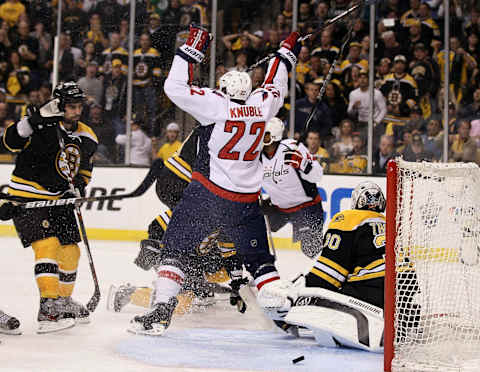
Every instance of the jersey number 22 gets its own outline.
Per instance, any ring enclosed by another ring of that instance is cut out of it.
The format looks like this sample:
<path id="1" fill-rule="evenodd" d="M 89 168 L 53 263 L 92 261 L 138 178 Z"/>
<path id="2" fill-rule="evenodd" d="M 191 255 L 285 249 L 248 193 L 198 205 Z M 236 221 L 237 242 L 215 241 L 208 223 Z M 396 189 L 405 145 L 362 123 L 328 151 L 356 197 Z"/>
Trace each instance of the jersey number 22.
<path id="1" fill-rule="evenodd" d="M 245 135 L 246 125 L 245 121 L 226 121 L 225 126 L 225 132 L 230 133 L 235 129 L 235 133 L 227 143 L 222 148 L 218 154 L 219 159 L 234 160 L 240 160 L 240 151 L 234 151 L 235 146 L 241 138 Z M 265 129 L 265 122 L 254 122 L 251 126 L 249 134 L 256 137 L 250 148 L 244 153 L 242 160 L 245 161 L 252 161 L 256 159 L 260 151 L 255 151 L 263 137 Z"/>

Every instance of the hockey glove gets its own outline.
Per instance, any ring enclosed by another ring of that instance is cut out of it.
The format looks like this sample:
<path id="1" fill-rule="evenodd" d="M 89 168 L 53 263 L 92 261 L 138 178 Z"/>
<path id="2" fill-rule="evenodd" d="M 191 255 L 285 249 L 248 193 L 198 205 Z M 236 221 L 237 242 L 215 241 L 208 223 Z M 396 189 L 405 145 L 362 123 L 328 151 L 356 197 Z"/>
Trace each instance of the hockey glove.
<path id="1" fill-rule="evenodd" d="M 135 265 L 146 271 L 150 270 L 156 263 L 160 260 L 162 251 L 162 247 L 159 241 L 151 239 L 145 239 L 141 241 L 140 250 L 138 254 L 134 261 Z"/>
<path id="2" fill-rule="evenodd" d="M 285 63 L 288 71 L 290 71 L 294 65 L 295 66 L 297 62 L 297 58 L 301 48 L 301 42 L 296 41 L 299 39 L 300 35 L 298 32 L 293 32 L 281 43 L 281 47 L 276 53 Z"/>
<path id="3" fill-rule="evenodd" d="M 28 121 L 34 132 L 35 131 L 41 130 L 45 127 L 54 126 L 60 121 L 63 120 L 64 113 L 58 109 L 59 99 L 55 99 L 48 102 L 39 108 L 33 105 L 29 105 L 27 108 Z"/>
<path id="4" fill-rule="evenodd" d="M 236 306 L 238 311 L 243 314 L 247 310 L 247 306 L 245 302 L 242 298 L 239 293 L 240 288 L 248 283 L 248 278 L 243 278 L 240 276 L 236 278 L 233 275 L 230 285 L 232 292 L 231 290 L 230 299 L 230 303 L 232 306 Z"/>
<path id="5" fill-rule="evenodd" d="M 5 221 L 9 220 L 16 216 L 20 213 L 20 207 L 16 206 L 11 202 L 8 202 L 4 200 L 0 202 L 1 203 L 0 208 L 0 220 Z"/>
<path id="6" fill-rule="evenodd" d="M 293 168 L 301 171 L 306 174 L 310 172 L 312 168 L 312 158 L 308 154 L 305 158 L 302 153 L 295 149 L 289 149 L 284 151 L 284 164 L 292 166 Z"/>
<path id="7" fill-rule="evenodd" d="M 211 36 L 208 31 L 199 26 L 195 25 L 190 25 L 190 31 L 189 36 L 186 43 L 178 48 L 177 53 L 179 55 L 187 61 L 191 63 L 201 63 L 205 57 L 205 54 L 208 48 L 211 38 Z"/>

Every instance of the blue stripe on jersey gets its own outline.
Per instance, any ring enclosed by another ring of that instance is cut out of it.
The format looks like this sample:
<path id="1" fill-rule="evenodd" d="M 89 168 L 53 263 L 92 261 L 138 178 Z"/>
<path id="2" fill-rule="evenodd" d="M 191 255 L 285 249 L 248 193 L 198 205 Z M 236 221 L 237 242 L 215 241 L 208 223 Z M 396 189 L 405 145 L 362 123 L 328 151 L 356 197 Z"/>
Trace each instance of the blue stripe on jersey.
<path id="1" fill-rule="evenodd" d="M 199 172 L 208 179 L 210 175 L 210 157 L 208 145 L 210 138 L 214 128 L 214 124 L 209 125 L 198 128 L 199 148 L 198 152 L 193 169 L 193 171 Z"/>

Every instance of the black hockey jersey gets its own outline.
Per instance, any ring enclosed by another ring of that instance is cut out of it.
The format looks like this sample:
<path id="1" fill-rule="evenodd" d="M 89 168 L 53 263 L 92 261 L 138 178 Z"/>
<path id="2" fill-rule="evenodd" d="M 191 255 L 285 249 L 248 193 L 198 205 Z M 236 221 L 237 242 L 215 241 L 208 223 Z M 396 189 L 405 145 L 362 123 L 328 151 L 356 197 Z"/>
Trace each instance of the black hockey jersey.
<path id="1" fill-rule="evenodd" d="M 364 210 L 346 210 L 336 214 L 333 218 L 324 237 L 323 250 L 306 278 L 306 287 L 320 287 L 340 292 L 383 307 L 383 293 L 385 270 L 385 218 L 383 214 L 376 212 Z M 348 291 L 344 290 L 348 287 Z"/>
<path id="2" fill-rule="evenodd" d="M 119 59 L 122 63 L 122 72 L 126 74 L 128 69 L 128 52 L 123 47 L 119 47 L 115 49 L 109 48 L 103 50 L 99 57 L 99 72 L 103 74 L 107 74 L 111 72 L 112 67 L 112 63 L 115 59 Z"/>
<path id="3" fill-rule="evenodd" d="M 69 190 L 68 176 L 77 181 L 83 181 L 86 185 L 90 180 L 93 166 L 92 157 L 96 150 L 98 142 L 97 137 L 91 128 L 83 123 L 79 122 L 77 130 L 70 133 L 66 131 L 60 123 L 61 132 L 65 145 L 64 151 L 60 150 L 56 127 L 46 127 L 39 132 L 35 132 L 28 138 L 21 137 L 17 131 L 17 123 L 7 126 L 3 136 L 3 143 L 8 150 L 18 154 L 9 185 L 8 194 L 28 199 L 59 199 L 65 191 Z"/>
<path id="4" fill-rule="evenodd" d="M 152 82 L 156 83 L 156 81 L 160 78 L 161 74 L 160 63 L 160 54 L 155 48 L 151 48 L 144 53 L 141 48 L 134 51 L 134 74 L 133 85 L 140 87 L 143 87 L 147 85 Z"/>

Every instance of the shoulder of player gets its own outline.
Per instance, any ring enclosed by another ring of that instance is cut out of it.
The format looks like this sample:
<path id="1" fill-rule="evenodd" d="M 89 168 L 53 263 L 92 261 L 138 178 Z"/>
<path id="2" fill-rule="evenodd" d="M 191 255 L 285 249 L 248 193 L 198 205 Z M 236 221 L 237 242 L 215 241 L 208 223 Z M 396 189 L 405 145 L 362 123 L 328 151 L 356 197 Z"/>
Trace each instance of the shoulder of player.
<path id="1" fill-rule="evenodd" d="M 75 133 L 82 137 L 88 138 L 97 144 L 98 144 L 98 140 L 97 136 L 93 130 L 86 124 L 82 122 L 78 122 L 78 127 Z"/>
<path id="2" fill-rule="evenodd" d="M 280 143 L 280 147 L 284 147 L 283 151 L 284 150 L 286 149 L 291 150 L 296 150 L 298 146 L 297 145 L 296 140 L 288 138 L 283 140 Z"/>
<path id="3" fill-rule="evenodd" d="M 332 229 L 344 231 L 354 231 L 359 227 L 368 223 L 374 222 L 385 223 L 385 216 L 382 214 L 377 212 L 364 210 L 353 210 L 345 210 L 336 214 L 332 219 L 327 229 Z"/>

